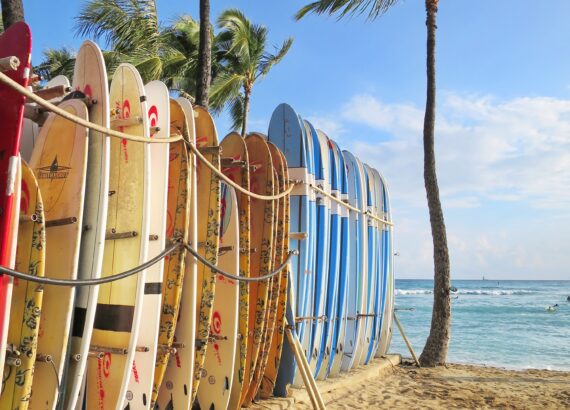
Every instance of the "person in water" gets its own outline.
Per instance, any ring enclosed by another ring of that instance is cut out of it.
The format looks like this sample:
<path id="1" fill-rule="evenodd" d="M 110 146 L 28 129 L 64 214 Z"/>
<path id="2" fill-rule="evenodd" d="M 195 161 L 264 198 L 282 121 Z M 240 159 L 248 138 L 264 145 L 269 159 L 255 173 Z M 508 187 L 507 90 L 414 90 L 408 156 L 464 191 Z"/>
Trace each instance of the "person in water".
<path id="1" fill-rule="evenodd" d="M 567 296 L 567 302 L 570 302 L 570 296 Z"/>
<path id="2" fill-rule="evenodd" d="M 548 306 L 546 310 L 550 312 L 556 311 L 556 309 L 560 306 L 557 304 L 555 304 L 551 306 Z"/>

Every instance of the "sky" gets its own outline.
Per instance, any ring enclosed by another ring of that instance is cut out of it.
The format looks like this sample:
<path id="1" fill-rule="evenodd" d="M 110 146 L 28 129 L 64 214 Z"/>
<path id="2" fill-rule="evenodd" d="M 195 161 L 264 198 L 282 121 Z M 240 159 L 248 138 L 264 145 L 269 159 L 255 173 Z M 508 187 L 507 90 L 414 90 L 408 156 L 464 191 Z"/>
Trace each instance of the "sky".
<path id="1" fill-rule="evenodd" d="M 437 88 L 436 151 L 438 176 L 450 251 L 452 278 L 464 279 L 557 279 L 570 280 L 570 40 L 570 2 L 564 0 L 538 2 L 530 0 L 440 0 L 437 37 Z M 278 45 L 291 35 L 295 41 L 288 55 L 253 90 L 249 129 L 266 132 L 273 108 L 284 101 L 341 145 L 381 172 L 388 181 L 395 225 L 396 274 L 398 278 L 433 278 L 432 244 L 423 179 L 422 129 L 426 90 L 425 59 L 426 34 L 423 0 L 402 0 L 385 15 L 372 22 L 361 16 L 338 21 L 334 17 L 310 16 L 297 23 L 292 17 L 305 1 L 217 0 L 212 2 L 212 21 L 225 8 L 240 8 L 254 22 L 268 26 L 271 45 Z M 65 46 L 77 49 L 83 39 L 75 36 L 74 18 L 85 1 L 50 0 L 49 7 L 37 0 L 24 0 L 25 15 L 33 34 L 33 63 L 40 63 L 44 49 Z M 198 16 L 198 1 L 157 0 L 159 17 L 164 26 L 180 15 Z M 224 114 L 216 120 L 219 135 L 226 135 L 230 123 Z"/>

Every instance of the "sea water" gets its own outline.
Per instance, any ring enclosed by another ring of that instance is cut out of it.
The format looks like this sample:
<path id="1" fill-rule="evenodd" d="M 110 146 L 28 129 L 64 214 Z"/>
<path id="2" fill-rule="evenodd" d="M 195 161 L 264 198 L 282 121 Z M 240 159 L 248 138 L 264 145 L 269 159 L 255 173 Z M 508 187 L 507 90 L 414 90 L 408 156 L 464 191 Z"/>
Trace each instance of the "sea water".
<path id="1" fill-rule="evenodd" d="M 570 281 L 514 281 L 480 280 L 452 280 L 452 286 L 458 289 L 452 293 L 452 312 L 451 337 L 448 362 L 484 364 L 512 369 L 529 369 L 570 370 L 570 303 L 566 300 L 570 293 Z M 395 303 L 398 317 L 417 355 L 419 356 L 429 333 L 433 300 L 433 280 L 396 280 Z M 390 352 L 401 353 L 406 357 L 411 357 L 395 324 Z M 560 305 L 555 312 L 547 312 L 547 307 L 556 304 Z"/>

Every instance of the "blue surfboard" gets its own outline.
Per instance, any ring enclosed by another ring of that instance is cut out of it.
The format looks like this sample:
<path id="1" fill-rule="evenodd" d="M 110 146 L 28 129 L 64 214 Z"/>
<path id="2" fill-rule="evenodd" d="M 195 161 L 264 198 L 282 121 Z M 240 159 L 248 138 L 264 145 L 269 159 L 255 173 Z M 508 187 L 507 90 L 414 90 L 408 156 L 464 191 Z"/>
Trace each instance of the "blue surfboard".
<path id="1" fill-rule="evenodd" d="M 331 265 L 332 267 L 333 254 L 337 248 L 338 268 L 338 277 L 337 292 L 333 302 L 335 311 L 334 321 L 332 327 L 332 335 L 331 354 L 328 365 L 328 376 L 334 377 L 339 374 L 341 366 L 344 349 L 344 342 L 347 320 L 348 275 L 350 251 L 351 244 L 349 226 L 349 209 L 343 206 L 338 206 L 340 219 L 339 228 L 339 239 L 338 248 L 331 247 Z M 330 150 L 336 166 L 337 185 L 339 197 L 343 202 L 348 202 L 348 180 L 343 156 L 337 144 L 331 140 L 330 143 Z M 331 191 L 334 186 L 334 178 L 332 178 Z"/>
<path id="2" fill-rule="evenodd" d="M 287 160 L 290 178 L 300 180 L 304 183 L 297 185 L 291 194 L 290 201 L 290 232 L 305 233 L 309 236 L 304 240 L 294 239 L 290 240 L 289 249 L 298 251 L 299 255 L 292 261 L 291 270 L 289 295 L 286 312 L 287 318 L 290 324 L 295 324 L 295 318 L 307 316 L 310 308 L 307 304 L 305 293 L 310 284 L 309 280 L 311 268 L 310 240 L 312 233 L 310 226 L 310 213 L 315 203 L 310 201 L 310 188 L 312 167 L 311 158 L 308 154 L 308 147 L 303 128 L 295 111 L 288 104 L 280 104 L 272 114 L 268 132 L 268 140 L 275 144 L 284 154 Z M 294 383 L 299 374 L 293 353 L 288 343 L 284 343 L 274 394 L 283 397 L 287 395 L 287 386 Z M 310 333 L 307 329 L 305 320 L 296 323 L 296 333 L 306 350 Z"/>
<path id="3" fill-rule="evenodd" d="M 339 287 L 340 261 L 340 256 L 343 251 L 340 245 L 341 228 L 340 224 L 341 220 L 341 205 L 334 201 L 330 200 L 329 203 L 330 210 L 329 229 L 329 252 L 328 277 L 326 290 L 325 313 L 327 319 L 324 323 L 320 359 L 320 361 L 317 366 L 317 379 L 322 380 L 326 379 L 329 369 L 329 364 L 333 355 L 333 333 L 338 321 L 337 314 L 337 306 Z M 326 141 L 326 145 L 328 157 L 328 177 L 330 194 L 335 197 L 340 199 L 339 159 L 335 154 L 332 141 L 321 131 L 317 130 L 319 137 L 322 142 Z"/>
<path id="4" fill-rule="evenodd" d="M 349 248 L 347 311 L 347 318 L 344 342 L 344 351 L 341 366 L 341 371 L 348 371 L 353 367 L 362 331 L 365 326 L 360 326 L 359 316 L 364 308 L 364 300 L 366 281 L 366 275 L 362 274 L 366 271 L 366 223 L 365 216 L 355 211 L 349 211 L 349 228 L 354 245 Z M 346 167 L 348 192 L 348 200 L 350 205 L 359 209 L 364 209 L 365 202 L 363 196 L 364 192 L 363 175 L 356 159 L 349 151 L 342 151 Z"/>

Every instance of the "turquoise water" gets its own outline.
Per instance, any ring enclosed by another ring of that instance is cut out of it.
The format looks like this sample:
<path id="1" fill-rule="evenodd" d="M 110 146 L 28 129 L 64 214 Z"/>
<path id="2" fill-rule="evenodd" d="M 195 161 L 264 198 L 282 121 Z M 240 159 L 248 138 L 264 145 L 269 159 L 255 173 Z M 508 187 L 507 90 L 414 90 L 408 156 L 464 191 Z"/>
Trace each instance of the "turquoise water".
<path id="1" fill-rule="evenodd" d="M 570 302 L 565 301 L 570 294 L 570 281 L 458 281 L 452 281 L 452 286 L 457 288 L 452 301 L 452 336 L 448 358 L 449 362 L 484 364 L 515 369 L 531 368 L 557 370 L 570 370 Z M 397 314 L 416 353 L 420 354 L 428 335 L 431 318 L 433 280 L 396 280 L 396 309 L 414 308 L 414 311 L 398 310 Z M 410 356 L 398 330 L 395 327 L 390 351 Z M 555 313 L 549 313 L 546 308 L 557 303 L 559 307 Z"/>

